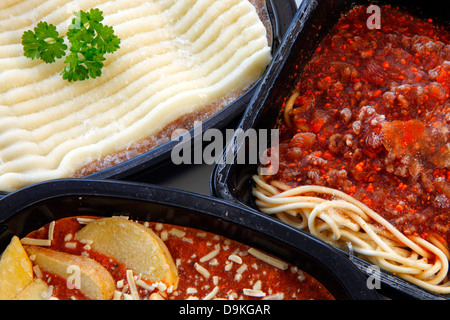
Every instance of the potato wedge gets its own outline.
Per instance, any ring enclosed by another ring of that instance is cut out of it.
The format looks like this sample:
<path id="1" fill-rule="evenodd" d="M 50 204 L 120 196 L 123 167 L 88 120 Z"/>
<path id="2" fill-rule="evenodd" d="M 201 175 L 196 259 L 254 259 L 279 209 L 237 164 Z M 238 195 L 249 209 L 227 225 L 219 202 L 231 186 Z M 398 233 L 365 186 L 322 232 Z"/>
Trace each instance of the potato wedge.
<path id="1" fill-rule="evenodd" d="M 24 245 L 24 248 L 29 255 L 34 257 L 33 262 L 43 270 L 60 276 L 66 279 L 79 276 L 79 288 L 84 295 L 91 299 L 98 300 L 109 300 L 113 298 L 115 287 L 115 282 L 112 276 L 101 264 L 90 258 L 83 256 L 79 256 L 53 250 L 44 247 Z M 75 273 L 79 270 L 79 274 Z"/>
<path id="2" fill-rule="evenodd" d="M 0 260 L 0 300 L 11 300 L 33 281 L 33 273 L 32 264 L 18 237 L 14 236 L 9 244 L 1 255 Z"/>
<path id="3" fill-rule="evenodd" d="M 165 283 L 168 287 L 173 286 L 174 290 L 178 283 L 178 274 L 176 266 L 169 251 L 164 243 L 153 231 L 139 223 L 119 218 L 102 218 L 88 224 L 76 234 L 76 240 L 92 240 L 91 248 L 96 251 L 111 257 L 119 262 L 124 264 L 136 274 L 140 274 L 142 278 L 154 282 L 160 281 Z"/>
<path id="4" fill-rule="evenodd" d="M 14 300 L 45 300 L 49 298 L 50 297 L 49 288 L 49 287 L 46 282 L 45 283 L 42 279 L 36 278 L 27 286 L 27 287 L 14 298 Z"/>

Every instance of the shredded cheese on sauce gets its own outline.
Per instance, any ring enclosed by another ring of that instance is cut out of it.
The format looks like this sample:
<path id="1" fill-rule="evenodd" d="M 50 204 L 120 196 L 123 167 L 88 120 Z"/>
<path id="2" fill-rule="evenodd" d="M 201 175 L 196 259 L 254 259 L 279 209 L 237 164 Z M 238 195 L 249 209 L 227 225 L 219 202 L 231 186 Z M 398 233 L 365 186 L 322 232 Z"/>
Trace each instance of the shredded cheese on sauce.
<path id="1" fill-rule="evenodd" d="M 140 300 L 136 285 L 134 277 L 133 272 L 132 270 L 127 270 L 126 273 L 128 283 L 131 295 L 131 296 L 133 299 L 134 300 Z"/>
<path id="2" fill-rule="evenodd" d="M 248 252 L 257 258 L 269 264 L 282 270 L 286 270 L 288 268 L 288 264 L 278 259 L 272 257 L 268 255 L 253 248 L 249 248 Z"/>
<path id="3" fill-rule="evenodd" d="M 244 296 L 245 295 L 255 297 L 264 297 L 266 294 L 260 290 L 248 289 L 243 289 Z"/>
<path id="4" fill-rule="evenodd" d="M 161 281 L 150 283 L 125 265 L 118 265 L 112 258 L 101 257 L 103 264 L 116 271 L 115 290 L 112 298 L 118 300 L 137 300 L 141 299 L 160 300 L 176 299 L 199 300 L 206 300 L 227 299 L 231 300 L 250 299 L 262 299 L 273 300 L 294 298 L 305 290 L 310 290 L 312 284 L 299 268 L 272 257 L 260 251 L 227 239 L 187 228 L 175 228 L 171 225 L 146 223 L 157 235 L 166 234 L 166 243 L 174 256 L 180 275 L 180 282 L 176 288 Z M 59 251 L 69 243 L 77 243 L 65 234 L 58 232 L 54 241 Z M 78 254 L 84 255 L 96 259 L 95 252 L 86 247 L 92 242 L 88 240 L 82 242 L 76 249 Z M 67 234 L 77 233 L 77 228 L 72 225 L 67 230 Z M 192 240 L 196 247 L 185 244 L 187 238 Z M 39 231 L 41 236 L 45 237 L 46 229 L 42 227 Z M 38 268 L 34 274 L 43 276 Z M 315 292 L 322 289 L 313 286 Z M 169 232 L 175 229 L 181 232 Z"/>
<path id="5" fill-rule="evenodd" d="M 197 263 L 195 263 L 194 266 L 197 271 L 203 276 L 206 278 L 209 278 L 210 276 L 210 274 L 208 270 L 199 264 Z"/>
<path id="6" fill-rule="evenodd" d="M 52 221 L 49 226 L 49 240 L 52 241 L 53 239 L 54 229 L 55 223 L 56 222 Z"/>
<path id="7" fill-rule="evenodd" d="M 27 245 L 47 246 L 50 246 L 51 244 L 51 240 L 49 239 L 38 239 L 26 238 L 22 238 L 21 240 L 22 244 Z"/>

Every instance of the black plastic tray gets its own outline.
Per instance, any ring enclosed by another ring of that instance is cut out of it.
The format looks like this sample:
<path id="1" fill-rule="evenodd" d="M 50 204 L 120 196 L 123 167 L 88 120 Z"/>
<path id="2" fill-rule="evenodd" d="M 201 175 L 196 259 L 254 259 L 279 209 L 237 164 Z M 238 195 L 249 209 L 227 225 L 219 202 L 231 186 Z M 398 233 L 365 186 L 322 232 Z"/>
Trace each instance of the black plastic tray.
<path id="1" fill-rule="evenodd" d="M 172 140 L 141 155 L 114 166 L 86 176 L 89 179 L 117 179 L 132 180 L 136 177 L 151 170 L 156 169 L 169 161 L 172 149 L 179 141 Z M 275 55 L 291 23 L 297 9 L 295 0 L 266 0 L 267 9 L 272 27 L 272 54 Z M 249 90 L 236 100 L 226 107 L 202 123 L 202 130 L 198 132 L 193 129 L 188 132 L 191 137 L 191 141 L 194 141 L 196 134 L 202 134 L 207 130 L 212 128 L 223 129 L 234 120 L 242 116 L 258 85 L 258 80 Z"/>
<path id="2" fill-rule="evenodd" d="M 378 296 L 375 290 L 368 289 L 366 285 L 367 277 L 337 251 L 323 246 L 315 239 L 266 217 L 257 212 L 251 212 L 221 200 L 166 188 L 130 182 L 70 179 L 41 183 L 12 193 L 0 200 L 0 253 L 5 249 L 13 234 L 21 237 L 51 221 L 70 216 L 82 215 L 109 216 L 121 214 L 137 220 L 159 222 L 195 228 L 215 233 L 265 251 L 294 264 L 320 281 L 337 299 L 350 300 L 377 300 Z"/>
<path id="3" fill-rule="evenodd" d="M 449 20 L 448 10 L 443 9 L 442 1 L 432 0 L 428 1 L 412 0 L 377 1 L 351 0 L 303 0 L 290 28 L 287 33 L 277 55 L 273 60 L 266 75 L 261 81 L 249 106 L 237 128 L 246 131 L 250 129 L 273 129 L 278 118 L 283 99 L 290 94 L 291 84 L 296 82 L 292 75 L 292 66 L 298 65 L 298 76 L 320 41 L 323 37 L 336 22 L 339 17 L 354 5 L 387 4 L 404 9 L 420 17 L 432 19 L 448 24 Z M 224 163 L 215 166 L 211 178 L 211 193 L 215 196 L 245 207 L 249 207 L 258 210 L 251 193 L 253 185 L 250 177 L 256 173 L 257 165 L 234 164 Z M 408 298 L 425 300 L 444 299 L 449 299 L 450 297 L 434 294 L 383 271 L 381 276 L 382 286 L 381 292 L 388 297 Z M 240 149 L 248 150 L 248 140 L 246 144 L 235 146 L 230 144 L 226 147 L 238 155 Z M 366 262 L 352 257 L 353 261 L 362 271 L 367 272 L 369 266 Z"/>
<path id="4" fill-rule="evenodd" d="M 180 142 L 173 140 L 165 143 L 136 157 L 116 165 L 83 177 L 89 179 L 108 179 L 131 180 L 142 175 L 158 168 L 170 161 L 171 152 L 174 146 Z M 275 55 L 291 23 L 297 9 L 296 0 L 266 0 L 266 5 L 272 27 L 272 54 Z M 212 128 L 223 129 L 227 127 L 231 122 L 241 117 L 248 105 L 260 80 L 252 86 L 240 97 L 202 123 L 202 131 L 191 129 L 188 133 L 191 137 L 192 142 L 197 134 L 202 134 L 207 130 Z M 0 198 L 9 193 L 0 191 Z"/>

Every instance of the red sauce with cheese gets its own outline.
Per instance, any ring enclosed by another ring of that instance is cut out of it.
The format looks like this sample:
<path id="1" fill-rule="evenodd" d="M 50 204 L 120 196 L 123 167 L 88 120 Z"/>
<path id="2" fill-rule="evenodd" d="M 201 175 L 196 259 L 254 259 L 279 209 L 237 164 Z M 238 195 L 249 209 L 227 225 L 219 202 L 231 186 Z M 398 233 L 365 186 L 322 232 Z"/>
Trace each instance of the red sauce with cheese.
<path id="1" fill-rule="evenodd" d="M 343 16 L 318 46 L 294 90 L 299 94 L 287 118 L 282 118 L 280 125 L 280 166 L 277 175 L 265 177 L 269 180 L 280 180 L 293 187 L 308 184 L 325 186 L 341 190 L 361 201 L 383 216 L 406 235 L 417 235 L 426 238 L 433 233 L 447 247 L 450 238 L 450 33 L 444 27 L 440 27 L 431 20 L 421 20 L 389 6 L 382 6 L 381 11 L 381 29 L 368 29 L 366 7 L 356 7 Z"/>
<path id="2" fill-rule="evenodd" d="M 170 300 L 178 300 L 192 298 L 202 299 L 208 296 L 217 286 L 219 290 L 212 297 L 216 299 L 242 299 L 247 300 L 259 298 L 243 294 L 245 289 L 256 289 L 265 293 L 265 298 L 276 297 L 291 300 L 335 300 L 329 291 L 313 277 L 290 264 L 286 270 L 277 268 L 255 257 L 248 252 L 250 247 L 235 241 L 210 233 L 195 229 L 159 223 L 146 223 L 164 242 L 168 248 L 177 266 L 179 277 L 179 284 L 175 291 L 167 288 L 156 288 L 151 291 L 138 286 L 139 295 L 141 299 L 148 299 L 150 295 L 157 292 L 164 298 Z M 112 275 L 116 282 L 122 280 L 127 284 L 126 266 L 112 259 L 89 248 L 84 244 L 74 240 L 74 236 L 84 225 L 79 223 L 77 219 L 73 217 L 59 220 L 55 222 L 54 232 L 51 249 L 78 255 L 86 255 L 102 264 Z M 43 278 L 49 285 L 53 285 L 53 297 L 66 300 L 75 299 L 79 300 L 87 299 L 78 289 L 69 289 L 65 279 L 45 272 Z M 27 237 L 42 239 L 48 239 L 49 224 L 31 233 Z M 211 275 L 207 278 L 195 269 L 196 262 L 205 268 Z M 218 255 L 206 261 L 202 259 L 216 248 L 220 248 Z M 229 256 L 238 256 L 237 261 Z M 67 247 L 67 243 L 73 244 Z"/>

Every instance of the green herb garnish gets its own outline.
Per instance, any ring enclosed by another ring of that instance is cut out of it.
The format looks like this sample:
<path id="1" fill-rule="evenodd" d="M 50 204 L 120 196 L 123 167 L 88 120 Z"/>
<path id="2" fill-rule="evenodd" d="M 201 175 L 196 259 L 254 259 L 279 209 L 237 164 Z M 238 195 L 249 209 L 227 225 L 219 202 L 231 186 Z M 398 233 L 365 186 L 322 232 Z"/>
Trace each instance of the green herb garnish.
<path id="1" fill-rule="evenodd" d="M 60 58 L 64 56 L 67 47 L 64 43 L 64 39 L 59 36 L 55 26 L 46 22 L 39 22 L 34 29 L 34 32 L 30 30 L 24 32 L 22 39 L 22 43 L 24 47 L 24 55 L 29 58 L 34 59 L 41 59 L 47 63 L 55 62 L 55 58 Z"/>
<path id="2" fill-rule="evenodd" d="M 72 22 L 67 33 L 67 38 L 70 44 L 70 51 L 65 60 L 66 65 L 61 73 L 62 77 L 70 82 L 91 78 L 95 78 L 101 75 L 106 53 L 114 53 L 120 46 L 120 39 L 114 33 L 113 27 L 102 25 L 103 13 L 98 9 L 92 9 L 88 12 L 80 11 L 75 13 L 75 17 Z M 23 33 L 22 42 L 24 49 L 24 55 L 29 58 L 34 59 L 40 58 L 47 63 L 51 63 L 60 58 L 66 55 L 67 46 L 59 35 L 54 25 L 43 22 L 39 22 L 33 32 L 30 30 Z"/>

